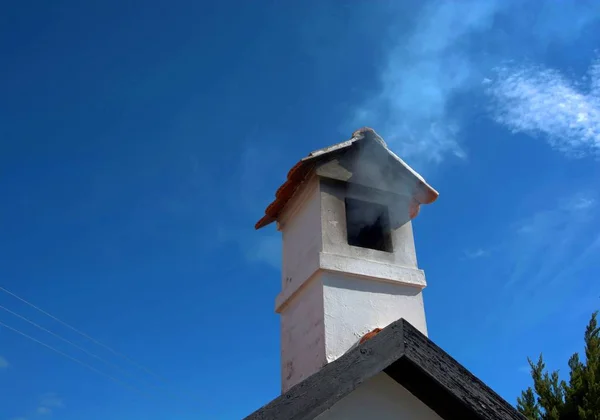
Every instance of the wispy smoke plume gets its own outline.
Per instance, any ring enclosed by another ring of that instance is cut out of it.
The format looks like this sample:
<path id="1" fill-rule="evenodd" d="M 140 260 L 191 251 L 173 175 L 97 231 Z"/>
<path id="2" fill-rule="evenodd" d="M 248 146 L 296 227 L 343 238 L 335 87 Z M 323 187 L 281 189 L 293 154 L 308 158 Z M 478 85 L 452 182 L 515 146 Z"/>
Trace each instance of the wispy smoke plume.
<path id="1" fill-rule="evenodd" d="M 517 0 L 468 0 L 459 2 L 445 1 L 431 1 L 423 5 L 412 5 L 411 10 L 391 11 L 398 14 L 400 20 L 403 15 L 417 15 L 414 21 L 399 23 L 388 52 L 386 61 L 380 73 L 380 89 L 356 108 L 352 124 L 373 126 L 381 134 L 395 151 L 412 164 L 422 166 L 428 163 L 438 163 L 450 156 L 465 158 L 467 153 L 462 140 L 463 113 L 474 111 L 470 107 L 484 108 L 484 103 L 458 104 L 457 99 L 465 93 L 474 93 L 472 101 L 483 100 L 482 81 L 499 63 L 511 59 L 542 54 L 548 45 L 573 41 L 590 22 L 598 19 L 600 5 L 591 4 L 597 2 L 528 2 Z"/>
<path id="2" fill-rule="evenodd" d="M 460 124 L 450 111 L 450 103 L 453 96 L 469 87 L 477 79 L 478 67 L 464 42 L 465 38 L 489 29 L 493 17 L 501 7 L 498 1 L 468 1 L 464 2 L 432 2 L 422 9 L 411 33 L 400 37 L 389 53 L 387 62 L 381 74 L 381 90 L 377 95 L 359 107 L 355 117 L 362 124 L 371 124 L 383 135 L 386 141 L 405 159 L 441 162 L 448 154 L 465 158 L 465 153 L 458 139 L 460 132 Z"/>

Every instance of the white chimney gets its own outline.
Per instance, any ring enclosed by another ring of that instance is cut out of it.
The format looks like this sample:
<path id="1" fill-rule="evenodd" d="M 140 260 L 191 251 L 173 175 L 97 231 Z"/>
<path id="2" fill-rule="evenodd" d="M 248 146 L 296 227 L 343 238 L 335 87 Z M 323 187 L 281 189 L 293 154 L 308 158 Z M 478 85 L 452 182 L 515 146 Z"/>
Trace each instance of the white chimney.
<path id="1" fill-rule="evenodd" d="M 403 317 L 426 335 L 427 331 L 422 291 L 426 284 L 424 272 L 418 268 L 411 221 L 418 213 L 419 205 L 433 202 L 439 194 L 389 149 L 384 142 L 372 129 L 360 129 L 350 140 L 312 153 L 301 161 L 289 172 L 287 181 L 277 192 L 276 200 L 267 208 L 265 217 L 257 223 L 257 229 L 275 221 L 283 236 L 282 290 L 276 299 L 275 310 L 281 315 L 281 341 L 282 393 L 355 346 L 363 335 L 377 328 L 382 328 Z"/>

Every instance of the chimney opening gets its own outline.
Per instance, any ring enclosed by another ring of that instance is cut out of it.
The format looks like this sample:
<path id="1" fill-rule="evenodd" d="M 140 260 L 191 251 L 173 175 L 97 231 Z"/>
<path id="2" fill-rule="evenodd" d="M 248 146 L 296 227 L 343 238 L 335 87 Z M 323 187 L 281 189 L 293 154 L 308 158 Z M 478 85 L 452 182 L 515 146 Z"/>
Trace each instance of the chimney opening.
<path id="1" fill-rule="evenodd" d="M 348 244 L 353 246 L 388 252 L 392 252 L 392 248 L 391 231 L 389 219 L 389 214 L 387 206 L 375 203 L 355 199 L 345 198 L 347 234 Z"/>

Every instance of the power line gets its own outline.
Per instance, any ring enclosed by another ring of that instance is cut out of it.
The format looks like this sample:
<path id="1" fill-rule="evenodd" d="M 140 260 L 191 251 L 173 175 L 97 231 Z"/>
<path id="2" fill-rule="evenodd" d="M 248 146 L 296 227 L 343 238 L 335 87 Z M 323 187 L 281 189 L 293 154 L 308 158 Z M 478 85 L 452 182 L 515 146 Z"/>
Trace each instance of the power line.
<path id="1" fill-rule="evenodd" d="M 102 347 L 110 352 L 151 375 L 165 382 L 164 378 L 153 372 L 149 369 L 132 360 L 126 356 L 116 351 L 111 348 L 79 330 L 67 323 L 47 312 L 30 302 L 8 290 L 1 286 L 0 285 L 0 290 L 8 294 L 31 307 L 73 331 L 99 346 Z"/>
<path id="2" fill-rule="evenodd" d="M 25 321 L 39 329 L 59 339 L 85 353 L 116 369 L 130 378 L 135 379 L 138 378 L 132 378 L 132 374 L 116 364 L 106 360 L 101 357 L 90 352 L 86 349 L 78 345 L 54 332 L 7 308 L 1 305 L 0 308 L 1 309 Z M 78 363 L 82 364 L 96 372 L 115 380 L 133 390 L 140 392 L 141 391 L 129 384 L 102 372 L 84 363 L 82 363 L 77 359 Z M 153 388 L 159 390 L 171 398 L 177 397 L 177 395 L 172 393 L 170 390 L 161 388 L 156 384 L 148 382 L 145 380 L 143 385 L 149 385 Z M 0 322 L 0 324 L 10 329 L 47 347 L 51 347 L 43 343 L 38 340 L 28 336 L 24 333 L 17 331 L 13 328 L 6 325 Z M 74 359 L 72 356 L 66 355 L 70 360 Z M 59 354 L 64 355 L 62 352 L 58 351 Z M 52 350 L 56 351 L 53 347 Z"/>
<path id="3" fill-rule="evenodd" d="M 114 368 L 128 376 L 131 377 L 130 373 L 118 365 L 107 360 L 95 354 L 65 338 L 54 332 L 42 326 L 19 314 L 1 305 L 0 304 L 0 309 L 1 309 L 11 314 L 16 317 L 25 321 L 37 328 L 53 336 L 74 347 L 92 357 L 100 361 L 105 364 Z"/>
<path id="4" fill-rule="evenodd" d="M 98 374 L 104 376 L 117 383 L 143 395 L 147 395 L 145 393 L 135 387 L 112 376 L 105 373 L 82 361 L 49 345 L 14 328 L 9 326 L 4 323 L 0 321 L 0 326 L 4 327 L 47 348 L 70 360 L 79 364 Z"/>
<path id="5" fill-rule="evenodd" d="M 117 352 L 109 347 L 49 313 L 15 294 L 0 286 L 0 291 L 3 291 L 61 324 L 94 343 L 142 370 L 143 370 L 162 381 L 162 385 L 168 385 L 166 381 L 160 376 L 149 369 L 137 363 L 126 356 Z M 0 321 L 0 325 L 49 349 L 71 360 L 136 392 L 149 397 L 151 395 L 130 384 L 103 372 L 84 362 L 18 330 Z M 114 367 L 131 378 L 131 373 L 125 370 L 120 366 L 114 363 L 110 362 L 52 331 L 5 307 L 0 304 L 1 309 L 25 321 L 39 329 L 63 341 L 85 353 L 101 361 L 106 364 Z M 169 389 L 160 388 L 162 394 L 171 398 L 184 396 L 172 393 Z M 157 388 L 157 384 L 149 383 L 145 379 L 144 384 Z"/>

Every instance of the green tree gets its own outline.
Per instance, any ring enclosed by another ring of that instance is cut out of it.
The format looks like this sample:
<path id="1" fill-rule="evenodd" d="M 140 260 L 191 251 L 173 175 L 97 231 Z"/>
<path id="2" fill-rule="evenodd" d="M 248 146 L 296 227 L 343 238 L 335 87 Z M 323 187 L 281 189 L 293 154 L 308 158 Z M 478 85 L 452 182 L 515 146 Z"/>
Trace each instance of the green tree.
<path id="1" fill-rule="evenodd" d="M 569 381 L 561 380 L 557 370 L 550 373 L 547 370 L 541 354 L 537 362 L 528 359 L 534 386 L 526 389 L 517 400 L 517 409 L 527 418 L 531 420 L 600 420 L 600 331 L 597 320 L 598 312 L 594 312 L 585 332 L 585 361 L 581 361 L 579 356 L 576 352 L 569 360 Z"/>

